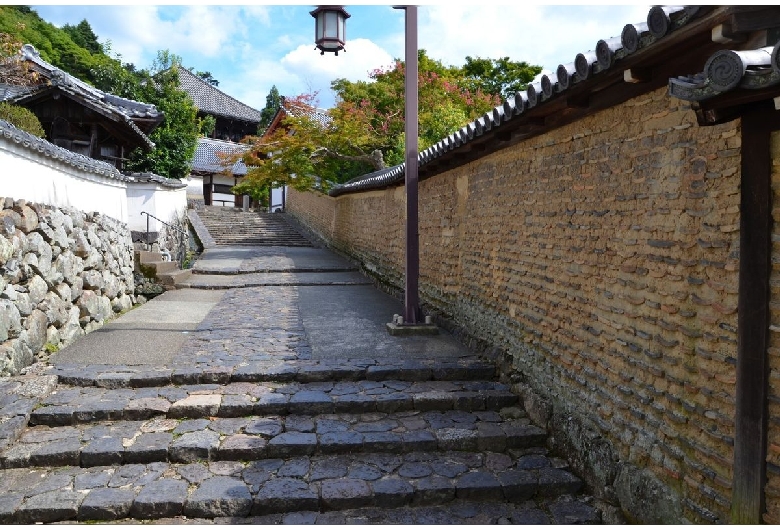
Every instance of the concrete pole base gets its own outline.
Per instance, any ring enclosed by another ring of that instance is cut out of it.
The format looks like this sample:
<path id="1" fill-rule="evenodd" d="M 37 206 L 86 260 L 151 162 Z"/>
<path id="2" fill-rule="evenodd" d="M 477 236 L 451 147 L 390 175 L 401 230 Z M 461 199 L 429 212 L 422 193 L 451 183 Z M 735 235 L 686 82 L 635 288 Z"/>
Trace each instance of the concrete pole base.
<path id="1" fill-rule="evenodd" d="M 386 324 L 388 333 L 393 336 L 438 335 L 438 329 L 436 325 L 432 323 L 432 320 L 430 316 L 425 318 L 425 323 L 413 324 L 405 324 L 402 317 L 397 314 L 393 316 L 393 321 Z"/>

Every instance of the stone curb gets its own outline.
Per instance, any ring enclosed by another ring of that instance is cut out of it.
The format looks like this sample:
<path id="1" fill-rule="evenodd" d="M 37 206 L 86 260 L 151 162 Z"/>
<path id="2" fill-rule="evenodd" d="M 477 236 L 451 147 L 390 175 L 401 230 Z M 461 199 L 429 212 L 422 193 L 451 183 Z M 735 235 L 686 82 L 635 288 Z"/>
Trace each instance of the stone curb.
<path id="1" fill-rule="evenodd" d="M 187 209 L 187 217 L 191 226 L 200 242 L 204 250 L 214 248 L 216 247 L 216 243 L 208 231 L 199 215 L 195 209 Z"/>
<path id="2" fill-rule="evenodd" d="M 218 275 L 194 274 L 188 279 L 180 283 L 180 287 L 198 289 L 227 289 L 280 286 L 302 286 L 300 287 L 325 285 L 332 286 L 373 285 L 371 281 L 358 272 L 336 272 L 314 273 L 297 271 L 290 273 L 260 273 L 254 272 L 241 275 Z"/>
<path id="3" fill-rule="evenodd" d="M 307 425 L 338 425 L 339 430 L 321 429 L 327 432 L 304 432 L 288 430 L 278 419 L 257 417 L 244 418 L 245 427 L 230 434 L 219 433 L 219 422 L 197 421 L 153 420 L 149 422 L 130 422 L 126 425 L 103 425 L 81 429 L 70 427 L 34 429 L 24 436 L 23 441 L 0 453 L 0 468 L 6 469 L 32 467 L 57 466 L 91 467 L 159 462 L 188 463 L 207 461 L 245 461 L 303 456 L 384 452 L 396 454 L 443 451 L 484 451 L 499 452 L 545 446 L 546 430 L 520 422 L 497 422 L 479 421 L 463 427 L 434 428 L 427 422 L 424 428 L 393 433 L 388 425 L 400 423 L 390 414 L 383 421 L 359 423 L 348 428 L 343 421 L 317 417 L 312 418 L 302 417 L 291 427 L 296 428 Z M 214 430 L 207 429 L 212 424 Z"/>
<path id="4" fill-rule="evenodd" d="M 362 366 L 357 363 L 338 364 L 318 363 L 302 361 L 288 361 L 284 363 L 255 363 L 233 368 L 225 367 L 221 370 L 204 371 L 192 368 L 141 368 L 119 365 L 92 365 L 88 367 L 73 365 L 62 365 L 52 370 L 52 374 L 57 376 L 61 384 L 76 386 L 93 386 L 105 388 L 139 388 L 159 386 L 170 384 L 202 384 L 240 382 L 298 382 L 303 383 L 333 381 L 358 381 L 363 379 L 371 381 L 393 380 L 406 381 L 466 381 L 493 380 L 496 375 L 496 364 L 471 360 L 451 362 L 430 360 L 409 362 L 395 366 L 386 364 Z"/>
<path id="5" fill-rule="evenodd" d="M 403 505 L 428 506 L 456 501 L 465 502 L 499 501 L 516 503 L 540 497 L 554 498 L 566 494 L 576 494 L 582 487 L 582 481 L 566 470 L 549 467 L 536 469 L 494 468 L 486 464 L 490 454 L 470 453 L 455 453 L 447 457 L 428 458 L 408 454 L 405 458 L 379 454 L 362 455 L 366 464 L 345 467 L 333 458 L 276 460 L 262 460 L 245 465 L 239 462 L 222 462 L 221 469 L 235 471 L 228 476 L 212 473 L 197 464 L 172 464 L 128 465 L 117 468 L 113 474 L 63 467 L 49 473 L 42 470 L 43 484 L 58 484 L 60 488 L 49 490 L 41 484 L 21 484 L 3 494 L 3 508 L 0 512 L 0 523 L 31 523 L 70 520 L 117 520 L 129 517 L 151 520 L 184 515 L 189 518 L 247 517 L 294 511 L 333 512 L 366 507 L 395 508 Z M 317 468 L 318 477 L 312 480 L 312 474 Z"/>
<path id="6" fill-rule="evenodd" d="M 110 390 L 92 387 L 64 389 L 42 400 L 39 406 L 30 413 L 29 425 L 64 426 L 103 421 L 139 421 L 161 416 L 172 418 L 200 418 L 213 417 L 230 418 L 259 415 L 358 413 L 389 413 L 403 411 L 435 411 L 458 410 L 467 411 L 496 410 L 517 405 L 519 398 L 504 385 L 496 383 L 435 381 L 424 383 L 358 381 L 354 383 L 342 383 L 338 386 L 331 383 L 235 383 L 228 385 L 195 385 L 175 387 Z"/>
<path id="7" fill-rule="evenodd" d="M 209 268 L 203 267 L 197 268 L 193 267 L 192 271 L 194 275 L 198 276 L 202 275 L 223 276 L 240 276 L 257 273 L 268 274 L 291 273 L 337 273 L 360 272 L 356 267 L 292 267 L 276 269 L 264 268 L 247 269 L 241 268 Z"/>

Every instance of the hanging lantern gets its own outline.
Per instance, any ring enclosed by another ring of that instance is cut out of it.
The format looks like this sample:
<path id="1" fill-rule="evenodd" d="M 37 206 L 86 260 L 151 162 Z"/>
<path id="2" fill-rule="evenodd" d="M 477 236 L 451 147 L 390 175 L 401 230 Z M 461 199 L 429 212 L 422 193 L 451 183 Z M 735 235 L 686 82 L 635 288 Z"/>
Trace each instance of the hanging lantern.
<path id="1" fill-rule="evenodd" d="M 345 40 L 346 19 L 351 16 L 344 10 L 343 6 L 319 6 L 314 10 L 309 13 L 315 18 L 315 41 L 316 47 L 320 50 L 322 56 L 326 52 L 333 52 L 337 56 L 339 51 L 344 50 Z"/>

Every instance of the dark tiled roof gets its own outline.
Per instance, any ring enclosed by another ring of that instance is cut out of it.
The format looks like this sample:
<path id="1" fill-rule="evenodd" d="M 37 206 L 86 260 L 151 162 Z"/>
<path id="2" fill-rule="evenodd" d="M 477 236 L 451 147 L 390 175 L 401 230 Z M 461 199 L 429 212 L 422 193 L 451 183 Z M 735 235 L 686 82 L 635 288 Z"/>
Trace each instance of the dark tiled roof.
<path id="1" fill-rule="evenodd" d="M 153 105 L 135 101 L 106 93 L 93 87 L 73 76 L 55 67 L 41 58 L 37 50 L 31 44 L 27 44 L 22 47 L 21 54 L 23 58 L 31 62 L 35 70 L 48 80 L 48 83 L 32 87 L 9 87 L 5 84 L 0 90 L 0 100 L 23 104 L 26 99 L 51 89 L 55 87 L 82 102 L 97 112 L 113 120 L 123 122 L 145 144 L 150 147 L 154 147 L 154 143 L 146 135 L 133 121 L 133 119 L 152 119 L 158 123 L 163 120 L 163 114 Z"/>
<path id="2" fill-rule="evenodd" d="M 306 117 L 323 126 L 327 126 L 331 123 L 332 119 L 327 110 L 311 107 L 306 107 L 283 105 L 282 110 L 292 117 Z"/>
<path id="3" fill-rule="evenodd" d="M 307 117 L 325 128 L 331 123 L 332 119 L 330 115 L 326 109 L 296 105 L 285 104 L 283 100 L 281 107 L 276 112 L 269 125 L 264 132 L 263 135 L 267 134 L 277 127 L 286 116 L 297 117 Z"/>
<path id="4" fill-rule="evenodd" d="M 44 156 L 87 172 L 122 181 L 131 182 L 132 178 L 120 173 L 113 165 L 67 150 L 19 129 L 7 122 L 0 120 L 0 135 L 31 151 L 37 152 Z"/>
<path id="5" fill-rule="evenodd" d="M 712 55 L 704 66 L 704 71 L 696 74 L 669 79 L 669 91 L 672 96 L 689 101 L 703 101 L 738 88 L 753 90 L 766 88 L 780 84 L 780 43 L 773 46 L 743 51 L 721 50 Z"/>
<path id="6" fill-rule="evenodd" d="M 193 159 L 192 168 L 192 173 L 209 174 L 220 173 L 226 169 L 225 162 L 220 158 L 219 154 L 233 154 L 245 152 L 248 148 L 247 144 L 242 144 L 206 138 L 199 138 L 195 154 Z M 232 174 L 239 176 L 245 175 L 247 171 L 246 166 L 243 161 L 238 161 L 233 164 L 232 169 Z"/>
<path id="7" fill-rule="evenodd" d="M 595 50 L 579 53 L 572 62 L 559 65 L 555 73 L 543 74 L 533 81 L 526 91 L 517 93 L 489 112 L 466 125 L 454 133 L 418 154 L 418 161 L 421 168 L 446 154 L 467 145 L 488 133 L 500 133 L 503 126 L 512 119 L 561 96 L 565 97 L 567 92 L 586 82 L 596 82 L 601 74 L 611 70 L 632 55 L 653 47 L 658 42 L 662 41 L 671 34 L 712 10 L 710 6 L 655 6 L 649 10 L 646 22 L 628 24 L 624 27 L 621 36 L 597 41 Z M 397 166 L 366 175 L 347 183 L 335 186 L 328 193 L 333 196 L 369 189 L 380 188 L 404 182 L 405 164 Z"/>
<path id="8" fill-rule="evenodd" d="M 177 179 L 166 178 L 152 173 L 125 173 L 126 176 L 130 178 L 134 182 L 152 182 L 160 185 L 164 187 L 177 189 L 186 188 L 187 184 Z"/>
<path id="9" fill-rule="evenodd" d="M 205 113 L 258 124 L 261 120 L 261 112 L 243 103 L 228 95 L 183 67 L 179 66 L 179 80 L 180 88 L 189 94 L 194 103 L 199 110 Z"/>

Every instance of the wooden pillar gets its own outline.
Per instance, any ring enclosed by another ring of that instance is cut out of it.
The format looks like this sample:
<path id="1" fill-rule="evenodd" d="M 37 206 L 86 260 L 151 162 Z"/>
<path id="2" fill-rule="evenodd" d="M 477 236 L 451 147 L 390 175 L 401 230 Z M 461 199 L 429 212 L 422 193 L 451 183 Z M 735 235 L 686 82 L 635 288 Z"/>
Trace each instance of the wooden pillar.
<path id="1" fill-rule="evenodd" d="M 204 176 L 203 183 L 204 204 L 208 206 L 212 204 L 212 198 L 213 188 L 212 184 L 213 180 L 213 176 L 209 174 L 209 182 L 207 183 Z"/>
<path id="2" fill-rule="evenodd" d="M 772 211 L 770 135 L 777 120 L 773 107 L 761 105 L 742 116 L 742 128 L 739 283 L 735 437 L 731 523 L 736 524 L 759 524 L 765 510 L 766 458 L 767 452 L 768 380 L 769 370 L 768 349 L 770 317 L 769 306 L 770 295 Z"/>
<path id="3" fill-rule="evenodd" d="M 97 123 L 92 123 L 91 127 L 91 131 L 89 153 L 89 158 L 99 158 L 98 137 L 98 127 Z"/>

